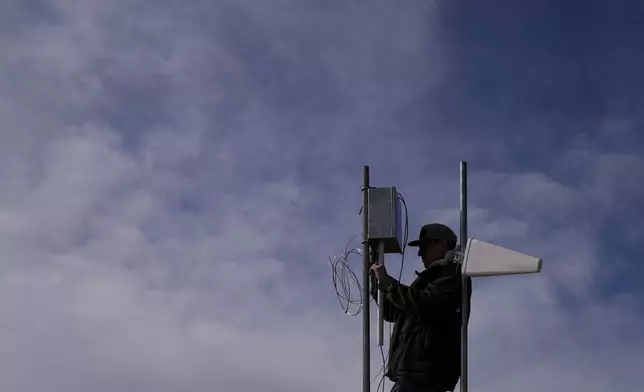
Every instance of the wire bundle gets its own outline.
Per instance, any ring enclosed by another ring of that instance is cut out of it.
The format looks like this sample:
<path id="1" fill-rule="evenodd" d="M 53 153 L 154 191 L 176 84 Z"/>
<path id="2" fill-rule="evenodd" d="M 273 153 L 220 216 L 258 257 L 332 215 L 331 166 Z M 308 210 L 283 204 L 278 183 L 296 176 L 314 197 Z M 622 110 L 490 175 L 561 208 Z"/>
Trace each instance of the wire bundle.
<path id="1" fill-rule="evenodd" d="M 344 251 L 340 256 L 334 257 L 329 256 L 329 261 L 331 265 L 332 273 L 332 281 L 339 301 L 345 313 L 351 316 L 356 316 L 362 311 L 364 302 L 363 291 L 360 281 L 350 265 L 349 258 L 352 255 L 359 255 L 362 259 L 363 251 L 359 248 L 348 249 L 352 239 L 347 244 Z M 358 308 L 354 313 L 350 312 L 351 305 Z M 352 286 L 357 287 L 352 292 Z M 356 292 L 358 293 L 356 298 Z"/>

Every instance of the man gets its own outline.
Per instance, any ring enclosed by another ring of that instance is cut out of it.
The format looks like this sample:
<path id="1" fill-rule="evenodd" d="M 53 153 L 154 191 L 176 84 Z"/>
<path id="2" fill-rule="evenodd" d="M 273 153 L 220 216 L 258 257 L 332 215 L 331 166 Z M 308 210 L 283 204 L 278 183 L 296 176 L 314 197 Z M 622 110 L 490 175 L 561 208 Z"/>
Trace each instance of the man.
<path id="1" fill-rule="evenodd" d="M 451 229 L 443 224 L 434 223 L 423 226 L 418 239 L 410 242 L 409 246 L 418 247 L 418 253 L 425 268 L 409 286 L 402 284 L 389 275 L 384 265 L 377 264 L 377 255 L 372 251 L 372 281 L 371 294 L 377 302 L 378 288 L 384 293 L 384 321 L 395 323 L 390 342 L 386 376 L 395 383 L 391 392 L 438 392 L 453 391 L 460 376 L 460 342 L 462 289 L 460 267 L 454 260 L 454 253 L 457 243 L 457 237 Z M 468 302 L 471 296 L 471 281 L 468 277 Z M 379 282 L 377 289 L 374 279 Z"/>

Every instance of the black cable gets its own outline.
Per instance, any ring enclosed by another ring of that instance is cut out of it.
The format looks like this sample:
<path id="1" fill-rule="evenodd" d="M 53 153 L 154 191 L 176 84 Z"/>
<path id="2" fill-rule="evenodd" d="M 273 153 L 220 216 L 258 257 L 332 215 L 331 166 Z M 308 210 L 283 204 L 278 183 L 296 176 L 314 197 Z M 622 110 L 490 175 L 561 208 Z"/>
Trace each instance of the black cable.
<path id="1" fill-rule="evenodd" d="M 404 265 L 405 251 L 407 246 L 408 240 L 409 229 L 408 222 L 409 221 L 408 216 L 408 211 L 405 199 L 400 193 L 397 193 L 397 198 L 400 199 L 403 204 L 405 211 L 405 219 L 404 238 L 402 246 L 402 251 L 401 266 L 398 280 L 400 281 L 402 277 L 403 265 Z"/>

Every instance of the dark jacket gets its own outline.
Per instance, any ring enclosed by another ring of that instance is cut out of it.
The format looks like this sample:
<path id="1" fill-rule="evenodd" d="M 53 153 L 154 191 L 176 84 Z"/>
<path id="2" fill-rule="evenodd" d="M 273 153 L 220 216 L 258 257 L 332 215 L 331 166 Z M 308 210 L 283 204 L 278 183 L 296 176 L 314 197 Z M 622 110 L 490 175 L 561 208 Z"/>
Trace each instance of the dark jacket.
<path id="1" fill-rule="evenodd" d="M 399 379 L 408 379 L 442 387 L 450 391 L 454 389 L 460 376 L 460 367 L 461 293 L 461 281 L 460 266 L 450 258 L 437 261 L 421 272 L 416 272 L 418 276 L 410 286 L 395 281 L 384 293 L 384 320 L 395 324 L 391 337 L 386 376 L 394 382 Z M 372 274 L 371 294 L 377 302 L 377 292 L 375 279 Z M 471 279 L 468 277 L 468 302 L 471 297 Z"/>

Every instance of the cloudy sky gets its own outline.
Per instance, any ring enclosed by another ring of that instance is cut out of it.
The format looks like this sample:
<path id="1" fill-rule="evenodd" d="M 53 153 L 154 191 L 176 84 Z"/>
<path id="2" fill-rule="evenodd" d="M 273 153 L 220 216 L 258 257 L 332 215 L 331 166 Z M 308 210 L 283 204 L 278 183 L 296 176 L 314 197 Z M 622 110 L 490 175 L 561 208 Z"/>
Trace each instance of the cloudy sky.
<path id="1" fill-rule="evenodd" d="M 470 235 L 544 257 L 543 274 L 475 280 L 471 333 L 471 390 L 480 392 L 605 391 L 642 391 L 644 374 L 644 291 L 639 285 L 642 264 L 644 143 L 643 7 L 639 2 L 475 1 L 222 0 L 194 1 L 2 0 L 0 10 L 0 390 L 10 392 L 206 391 L 337 392 L 360 390 L 361 318 L 344 315 L 334 294 L 327 256 L 340 254 L 349 238 L 360 233 L 361 166 L 371 166 L 373 186 L 397 186 L 408 202 L 412 235 L 425 223 L 438 220 L 458 228 L 458 161 L 470 162 Z M 420 264 L 409 251 L 403 279 L 409 281 Z M 379 356 L 374 345 L 373 374 L 379 369 Z M 398 270 L 398 257 L 387 260 L 390 270 Z"/>

